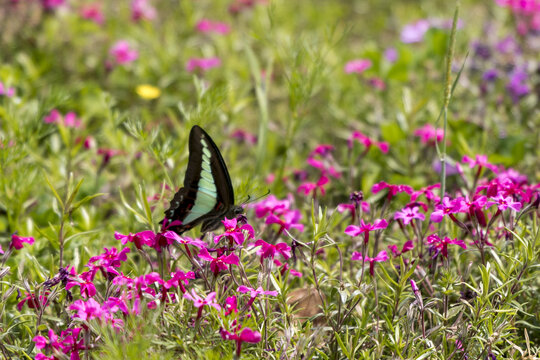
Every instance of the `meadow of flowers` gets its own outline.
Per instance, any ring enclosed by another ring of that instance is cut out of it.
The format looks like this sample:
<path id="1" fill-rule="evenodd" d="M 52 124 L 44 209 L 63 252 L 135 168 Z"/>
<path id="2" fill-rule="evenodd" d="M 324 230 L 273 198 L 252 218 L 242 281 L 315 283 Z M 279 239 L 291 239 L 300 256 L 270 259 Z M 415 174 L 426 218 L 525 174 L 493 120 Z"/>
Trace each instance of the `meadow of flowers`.
<path id="1" fill-rule="evenodd" d="M 540 355 L 540 105 L 540 0 L 430 1 L 140 0 L 4 0 L 0 6 L 0 359 L 8 359 L 476 359 L 538 359 Z M 197 123 L 211 135 L 226 161 L 242 216 L 223 220 L 220 229 L 202 234 L 199 227 L 178 235 L 161 221 L 176 191 L 182 186 L 189 155 L 187 143 L 190 130 Z"/>

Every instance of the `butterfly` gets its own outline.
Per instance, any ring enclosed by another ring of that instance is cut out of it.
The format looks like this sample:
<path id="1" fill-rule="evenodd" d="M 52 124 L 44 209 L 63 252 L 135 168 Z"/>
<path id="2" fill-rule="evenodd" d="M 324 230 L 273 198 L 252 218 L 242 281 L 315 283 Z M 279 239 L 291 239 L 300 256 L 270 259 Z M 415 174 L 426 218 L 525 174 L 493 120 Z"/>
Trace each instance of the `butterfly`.
<path id="1" fill-rule="evenodd" d="M 234 193 L 227 167 L 217 146 L 208 134 L 200 127 L 196 125 L 191 128 L 189 139 L 189 158 L 183 186 L 175 195 L 171 201 L 169 209 L 165 211 L 164 227 L 179 234 L 192 228 L 202 222 L 201 231 L 205 233 L 216 229 L 220 226 L 223 217 L 234 218 L 243 212 L 243 208 L 234 204 Z"/>

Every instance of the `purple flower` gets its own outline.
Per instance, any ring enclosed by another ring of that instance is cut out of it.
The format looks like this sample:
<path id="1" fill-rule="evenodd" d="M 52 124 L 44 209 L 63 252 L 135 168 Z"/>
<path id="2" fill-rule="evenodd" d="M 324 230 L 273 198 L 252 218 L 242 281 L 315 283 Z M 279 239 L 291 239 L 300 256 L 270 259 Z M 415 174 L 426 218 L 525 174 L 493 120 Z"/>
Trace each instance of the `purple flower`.
<path id="1" fill-rule="evenodd" d="M 488 82 L 492 82 L 496 80 L 498 77 L 498 73 L 497 69 L 493 68 L 485 71 L 482 77 L 484 81 Z"/>
<path id="2" fill-rule="evenodd" d="M 127 64 L 134 61 L 138 58 L 138 52 L 130 47 L 130 44 L 125 40 L 118 40 L 112 47 L 109 52 L 113 57 L 116 64 L 121 65 Z"/>
<path id="3" fill-rule="evenodd" d="M 398 57 L 398 53 L 396 49 L 392 47 L 388 48 L 384 51 L 384 56 L 387 61 L 391 63 L 393 63 L 396 61 Z"/>
<path id="4" fill-rule="evenodd" d="M 528 75 L 526 71 L 520 68 L 517 68 L 510 74 L 509 81 L 506 86 L 506 88 L 513 102 L 513 103 L 517 103 L 524 97 L 529 94 L 530 88 L 527 84 Z"/>
<path id="5" fill-rule="evenodd" d="M 367 59 L 358 59 L 347 62 L 345 65 L 344 68 L 345 73 L 349 74 L 351 73 L 355 73 L 359 74 L 370 68 L 372 64 L 371 60 Z"/>
<path id="6" fill-rule="evenodd" d="M 425 33 L 429 30 L 430 26 L 430 21 L 422 19 L 414 23 L 409 24 L 403 27 L 401 34 L 401 41 L 404 43 L 415 43 L 423 41 Z"/>
<path id="7" fill-rule="evenodd" d="M 212 58 L 190 58 L 187 63 L 186 65 L 186 69 L 188 72 L 192 72 L 196 70 L 199 70 L 204 71 L 203 72 L 212 68 L 218 67 L 221 65 L 221 61 L 219 58 L 215 57 L 210 57 Z"/>
<path id="8" fill-rule="evenodd" d="M 41 0 L 42 6 L 47 10 L 53 10 L 61 6 L 65 3 L 65 0 Z"/>
<path id="9" fill-rule="evenodd" d="M 402 220 L 404 225 L 408 225 L 413 219 L 418 219 L 422 221 L 426 220 L 425 219 L 425 215 L 419 212 L 419 211 L 418 207 L 406 207 L 401 210 L 396 212 L 394 217 L 395 221 L 399 219 Z"/>

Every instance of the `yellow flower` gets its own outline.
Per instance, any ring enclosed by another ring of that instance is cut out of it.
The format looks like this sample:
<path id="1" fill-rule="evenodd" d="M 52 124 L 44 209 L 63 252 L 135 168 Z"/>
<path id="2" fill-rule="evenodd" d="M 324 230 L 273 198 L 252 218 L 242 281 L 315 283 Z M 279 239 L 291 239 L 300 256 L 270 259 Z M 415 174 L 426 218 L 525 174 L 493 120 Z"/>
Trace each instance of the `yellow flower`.
<path id="1" fill-rule="evenodd" d="M 161 90 L 158 88 L 154 86 L 147 84 L 143 84 L 137 86 L 135 91 L 141 98 L 149 100 L 158 98 L 161 94 Z"/>

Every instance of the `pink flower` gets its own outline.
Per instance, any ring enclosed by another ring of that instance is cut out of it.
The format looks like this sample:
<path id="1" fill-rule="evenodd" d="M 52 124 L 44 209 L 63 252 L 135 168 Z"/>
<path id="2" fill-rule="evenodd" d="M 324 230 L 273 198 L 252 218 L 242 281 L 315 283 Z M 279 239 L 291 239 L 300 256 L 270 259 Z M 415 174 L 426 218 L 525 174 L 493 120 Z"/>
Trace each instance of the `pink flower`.
<path id="1" fill-rule="evenodd" d="M 425 219 L 425 215 L 419 212 L 419 211 L 418 207 L 406 207 L 401 210 L 396 212 L 394 218 L 396 220 L 402 220 L 404 225 L 408 225 L 413 219 L 418 219 L 422 221 L 426 220 Z"/>
<path id="2" fill-rule="evenodd" d="M 61 6 L 65 3 L 65 0 L 41 0 L 42 6 L 47 10 L 53 10 Z"/>
<path id="3" fill-rule="evenodd" d="M 131 14 L 132 20 L 136 21 L 143 20 L 153 20 L 156 16 L 156 9 L 148 3 L 148 0 L 132 0 L 131 5 Z"/>
<path id="4" fill-rule="evenodd" d="M 360 226 L 352 225 L 347 226 L 346 231 L 345 229 L 345 234 L 355 237 L 360 235 L 360 234 L 364 233 L 364 243 L 367 244 L 369 240 L 369 232 L 376 230 L 382 229 L 386 228 L 388 224 L 385 219 L 376 219 L 373 224 L 365 223 L 363 219 L 360 220 L 361 223 Z"/>
<path id="5" fill-rule="evenodd" d="M 264 258 L 268 258 L 274 259 L 275 254 L 281 254 L 285 260 L 289 259 L 291 256 L 291 248 L 285 243 L 279 243 L 275 245 L 268 243 L 261 239 L 260 239 L 255 242 L 255 247 L 262 247 L 256 251 L 258 256 L 259 254 L 262 263 Z"/>
<path id="6" fill-rule="evenodd" d="M 472 168 L 476 166 L 478 166 L 479 170 L 484 167 L 489 169 L 495 173 L 497 173 L 498 170 L 496 166 L 492 164 L 488 163 L 486 155 L 476 155 L 475 159 L 473 159 L 465 155 L 462 159 L 463 164 L 464 163 L 468 163 L 470 168 Z"/>
<path id="7" fill-rule="evenodd" d="M 214 258 L 211 256 L 206 248 L 200 250 L 198 256 L 202 259 L 211 262 L 210 267 L 212 272 L 216 275 L 221 271 L 227 270 L 228 266 L 226 265 L 239 265 L 239 258 L 236 254 L 232 253 L 226 256 L 224 255 Z"/>
<path id="8" fill-rule="evenodd" d="M 125 40 L 118 40 L 112 47 L 109 52 L 113 57 L 117 65 L 122 65 L 130 63 L 134 61 L 138 58 L 138 52 L 130 47 L 130 44 Z"/>
<path id="9" fill-rule="evenodd" d="M 250 328 L 244 328 L 240 333 L 240 326 L 238 326 L 235 332 L 232 333 L 220 328 L 221 337 L 225 340 L 231 340 L 236 341 L 237 345 L 236 354 L 237 357 L 240 357 L 241 351 L 242 342 L 257 343 L 261 341 L 261 335 L 259 332 L 251 330 Z"/>
<path id="10" fill-rule="evenodd" d="M 295 210 L 293 211 L 289 211 L 282 213 L 279 217 L 271 213 L 266 219 L 266 224 L 276 224 L 280 225 L 280 228 L 277 233 L 281 233 L 285 230 L 289 230 L 294 228 L 302 232 L 304 228 L 304 225 L 298 222 L 301 218 L 301 214 L 299 210 Z"/>
<path id="11" fill-rule="evenodd" d="M 198 308 L 197 319 L 201 317 L 203 309 L 205 305 L 213 307 L 220 312 L 221 306 L 215 302 L 216 292 L 212 292 L 208 294 L 204 299 L 196 293 L 195 289 L 191 289 L 191 294 L 187 292 L 184 294 L 184 298 L 191 300 L 196 308 Z"/>
<path id="12" fill-rule="evenodd" d="M 0 254 L 4 254 L 4 252 L 1 245 L 0 246 Z"/>
<path id="13" fill-rule="evenodd" d="M 372 64 L 371 60 L 367 59 L 358 59 L 347 62 L 344 68 L 345 73 L 349 74 L 352 73 L 357 73 L 359 74 L 370 68 Z"/>
<path id="14" fill-rule="evenodd" d="M 351 135 L 348 140 L 348 146 L 351 150 L 352 149 L 354 144 L 354 140 L 356 140 L 360 142 L 365 146 L 367 152 L 372 145 L 373 145 L 377 147 L 384 153 L 388 153 L 389 149 L 389 147 L 388 143 L 384 142 L 380 142 L 373 140 L 362 133 L 358 131 L 354 131 Z"/>
<path id="15" fill-rule="evenodd" d="M 237 129 L 229 136 L 234 139 L 238 140 L 238 142 L 243 143 L 254 145 L 257 143 L 257 136 L 246 131 L 242 129 Z"/>
<path id="16" fill-rule="evenodd" d="M 89 298 L 95 296 L 97 292 L 94 284 L 92 281 L 92 272 L 85 272 L 81 273 L 79 277 L 75 276 L 70 277 L 70 279 L 66 285 L 66 290 L 70 290 L 73 286 L 80 286 L 80 293 L 83 298 Z"/>
<path id="17" fill-rule="evenodd" d="M 430 21 L 423 19 L 413 23 L 409 24 L 403 27 L 401 34 L 401 41 L 404 43 L 415 43 L 423 41 L 424 35 L 428 31 L 430 27 Z"/>
<path id="18" fill-rule="evenodd" d="M 208 19 L 202 19 L 197 23 L 196 28 L 199 32 L 206 33 L 210 33 L 212 32 L 224 35 L 230 33 L 230 26 L 222 22 L 214 22 Z"/>
<path id="19" fill-rule="evenodd" d="M 14 248 L 18 250 L 22 249 L 25 242 L 26 243 L 32 245 L 35 241 L 33 237 L 22 237 L 15 234 L 12 234 L 12 240 L 11 238 L 10 248 Z"/>
<path id="20" fill-rule="evenodd" d="M 448 197 L 444 197 L 442 203 L 435 206 L 435 210 L 432 213 L 430 217 L 430 221 L 437 223 L 441 222 L 444 216 L 454 214 L 460 211 L 461 207 L 458 201 L 452 200 Z"/>
<path id="21" fill-rule="evenodd" d="M 504 211 L 509 208 L 517 212 L 521 210 L 522 204 L 519 202 L 514 201 L 512 197 L 510 196 L 505 197 L 503 194 L 498 194 L 497 196 L 486 202 L 485 206 L 489 207 L 493 205 L 497 205 L 499 211 Z"/>
<path id="22" fill-rule="evenodd" d="M 93 21 L 94 22 L 100 25 L 104 24 L 105 19 L 101 9 L 101 7 L 99 3 L 92 3 L 94 4 L 89 4 L 82 7 L 80 13 L 82 18 Z"/>
<path id="23" fill-rule="evenodd" d="M 434 145 L 436 141 L 437 142 L 441 142 L 443 138 L 444 134 L 444 130 L 441 128 L 435 128 L 432 124 L 427 124 L 422 127 L 414 131 L 414 135 L 420 138 L 422 144 L 430 144 Z"/>
<path id="24" fill-rule="evenodd" d="M 210 57 L 212 58 L 190 58 L 187 63 L 186 65 L 186 69 L 188 72 L 192 72 L 196 70 L 200 70 L 204 72 L 205 71 L 213 68 L 218 67 L 221 65 L 221 61 L 219 58 L 215 57 Z"/>
<path id="25" fill-rule="evenodd" d="M 384 189 L 388 189 L 388 198 L 392 198 L 393 197 L 399 193 L 404 192 L 410 195 L 412 194 L 414 190 L 410 186 L 406 185 L 395 185 L 389 184 L 383 181 L 376 184 L 372 186 L 372 191 L 374 194 L 379 192 L 383 190 Z"/>
<path id="26" fill-rule="evenodd" d="M 9 87 L 5 86 L 1 81 L 0 84 L 0 96 L 13 97 L 15 94 L 15 90 L 13 87 Z"/>
<path id="27" fill-rule="evenodd" d="M 450 244 L 454 244 L 466 249 L 467 247 L 463 240 L 453 239 L 448 238 L 450 237 L 444 237 L 442 240 L 437 234 L 432 234 L 427 237 L 427 242 L 430 246 L 430 250 L 435 252 L 434 259 L 440 253 L 446 258 L 448 257 L 448 253 L 447 246 Z"/>
<path id="28" fill-rule="evenodd" d="M 77 310 L 75 317 L 80 319 L 84 321 L 87 321 L 95 318 L 100 319 L 104 315 L 104 311 L 102 309 L 100 304 L 92 298 L 90 298 L 85 302 L 82 300 L 78 300 L 68 307 L 69 310 Z"/>
<path id="29" fill-rule="evenodd" d="M 329 182 L 329 178 L 322 174 L 317 182 L 318 183 L 306 182 L 302 183 L 298 188 L 297 191 L 298 193 L 303 194 L 307 196 L 311 194 L 314 194 L 311 196 L 316 196 L 318 190 L 319 192 L 320 190 L 321 195 L 325 195 L 325 191 L 324 184 L 325 186 Z"/>
<path id="30" fill-rule="evenodd" d="M 249 309 L 255 300 L 259 295 L 264 295 L 277 296 L 279 292 L 275 291 L 266 291 L 261 288 L 263 287 L 258 287 L 256 290 L 252 288 L 242 285 L 238 287 L 237 291 L 241 293 L 245 293 L 249 292 L 250 294 L 250 299 L 247 304 L 246 303 L 245 309 Z"/>
<path id="31" fill-rule="evenodd" d="M 143 245 L 151 246 L 154 244 L 154 240 L 156 236 L 155 233 L 149 230 L 148 230 L 134 234 L 124 235 L 115 231 L 114 238 L 121 241 L 122 245 L 126 245 L 129 242 L 133 242 L 137 249 L 141 250 Z"/>
<path id="32" fill-rule="evenodd" d="M 388 245 L 388 247 L 391 251 L 394 257 L 396 257 L 402 255 L 402 254 L 411 250 L 414 248 L 414 245 L 412 241 L 410 240 L 408 240 L 403 246 L 401 251 L 398 251 L 398 249 L 396 245 Z"/>
<path id="33" fill-rule="evenodd" d="M 384 262 L 388 260 L 388 256 L 386 250 L 382 250 L 384 251 L 379 252 L 375 258 L 371 258 L 367 256 L 364 257 L 364 262 L 369 262 L 370 264 L 370 275 L 374 277 L 374 267 L 376 262 Z M 362 254 L 359 252 L 353 252 L 351 259 L 352 260 L 362 260 Z"/>
<path id="34" fill-rule="evenodd" d="M 412 193 L 411 196 L 411 202 L 415 202 L 418 198 L 421 195 L 425 195 L 426 199 L 431 202 L 437 203 L 440 201 L 440 197 L 435 194 L 435 193 L 431 190 L 440 188 L 440 183 L 435 183 L 437 184 L 430 185 Z"/>
<path id="35" fill-rule="evenodd" d="M 44 123 L 54 123 L 59 125 L 61 124 L 64 126 L 74 128 L 80 128 L 82 124 L 80 118 L 79 120 L 74 112 L 68 112 L 64 117 L 58 110 L 54 109 L 44 118 Z"/>
<path id="36" fill-rule="evenodd" d="M 236 242 L 237 245 L 242 245 L 246 239 L 244 233 L 245 230 L 248 239 L 254 239 L 254 231 L 252 225 L 246 224 L 239 226 L 238 222 L 236 218 L 230 219 L 225 218 L 222 222 L 225 228 L 225 233 L 218 235 L 214 237 L 214 241 L 216 244 L 223 238 Z"/>
<path id="37" fill-rule="evenodd" d="M 39 295 L 39 301 L 36 295 L 31 293 L 25 292 L 25 296 L 16 306 L 19 311 L 21 311 L 25 303 L 26 303 L 29 308 L 34 309 L 40 309 L 45 308 L 48 304 L 48 298 L 49 292 L 45 292 L 44 295 Z"/>
<path id="38" fill-rule="evenodd" d="M 226 316 L 234 312 L 235 313 L 239 312 L 238 311 L 237 304 L 237 297 L 235 296 L 231 296 L 226 299 L 224 307 L 225 311 L 224 315 Z"/>
<path id="39" fill-rule="evenodd" d="M 131 250 L 128 248 L 123 248 L 120 252 L 114 247 L 109 250 L 106 246 L 104 249 L 105 251 L 104 253 L 90 258 L 87 265 L 92 273 L 95 273 L 99 270 L 109 274 L 115 275 L 119 275 L 119 272 L 114 268 L 119 268 L 122 262 L 124 262 L 128 259 L 126 254 Z"/>

